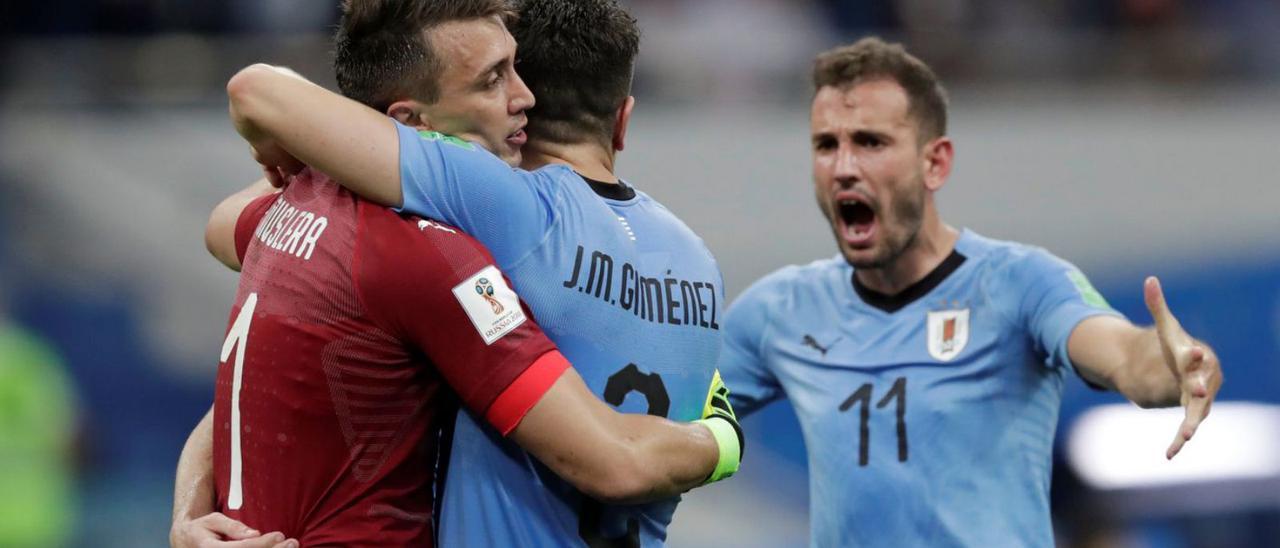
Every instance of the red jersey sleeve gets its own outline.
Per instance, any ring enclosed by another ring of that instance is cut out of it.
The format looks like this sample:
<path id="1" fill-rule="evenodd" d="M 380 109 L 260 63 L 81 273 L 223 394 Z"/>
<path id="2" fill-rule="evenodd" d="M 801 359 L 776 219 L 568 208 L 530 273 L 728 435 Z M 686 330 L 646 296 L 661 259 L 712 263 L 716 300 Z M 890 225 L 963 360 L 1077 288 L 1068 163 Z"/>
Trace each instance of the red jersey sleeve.
<path id="1" fill-rule="evenodd" d="M 482 416 L 504 435 L 510 432 L 567 368 L 568 363 L 544 334 L 481 243 L 450 226 L 428 220 L 401 217 L 384 208 L 362 202 L 354 268 L 356 284 L 369 316 L 396 336 L 420 349 L 469 409 Z"/>
<path id="2" fill-rule="evenodd" d="M 263 218 L 281 195 L 280 193 L 272 193 L 257 198 L 248 204 L 242 211 L 236 222 L 235 233 L 235 247 L 238 260 L 243 263 L 248 247 L 255 233 Z"/>

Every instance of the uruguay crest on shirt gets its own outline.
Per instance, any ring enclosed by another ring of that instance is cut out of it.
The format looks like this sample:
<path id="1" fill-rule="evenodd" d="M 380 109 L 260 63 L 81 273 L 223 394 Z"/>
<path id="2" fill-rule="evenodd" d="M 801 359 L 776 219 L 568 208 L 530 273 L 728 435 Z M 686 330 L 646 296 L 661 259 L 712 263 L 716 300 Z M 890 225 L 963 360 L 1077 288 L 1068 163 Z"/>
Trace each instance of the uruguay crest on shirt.
<path id="1" fill-rule="evenodd" d="M 970 312 L 968 308 L 951 310 L 931 311 L 927 313 L 927 348 L 930 355 L 940 361 L 949 361 L 956 357 L 966 346 L 969 336 L 969 320 Z"/>

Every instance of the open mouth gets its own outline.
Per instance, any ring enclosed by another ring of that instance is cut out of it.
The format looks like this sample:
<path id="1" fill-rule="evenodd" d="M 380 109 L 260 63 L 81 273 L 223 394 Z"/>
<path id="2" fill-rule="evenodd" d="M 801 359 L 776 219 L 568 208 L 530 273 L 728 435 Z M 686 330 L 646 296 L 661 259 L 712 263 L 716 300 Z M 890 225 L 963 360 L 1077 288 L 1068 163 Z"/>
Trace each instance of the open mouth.
<path id="1" fill-rule="evenodd" d="M 859 198 L 847 197 L 837 200 L 837 209 L 841 234 L 847 243 L 854 245 L 864 245 L 869 243 L 875 232 L 876 224 L 876 213 L 874 208 Z"/>
<path id="2" fill-rule="evenodd" d="M 506 138 L 507 143 L 513 146 L 518 147 L 523 146 L 527 141 L 527 135 L 523 128 L 520 128 L 508 135 Z"/>

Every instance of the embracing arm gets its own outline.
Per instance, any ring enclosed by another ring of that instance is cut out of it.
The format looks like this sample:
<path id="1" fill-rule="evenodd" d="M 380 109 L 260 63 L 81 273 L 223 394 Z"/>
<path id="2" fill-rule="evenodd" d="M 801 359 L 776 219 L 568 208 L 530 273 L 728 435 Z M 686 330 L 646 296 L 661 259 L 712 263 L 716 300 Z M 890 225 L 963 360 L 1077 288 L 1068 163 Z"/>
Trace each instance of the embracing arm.
<path id="1" fill-rule="evenodd" d="M 1068 351 L 1071 360 L 1086 379 L 1101 386 L 1116 390 L 1142 408 L 1181 405 L 1186 408 L 1186 416 L 1166 454 L 1171 459 L 1193 435 L 1200 422 L 1206 417 L 1222 382 L 1222 375 L 1217 357 L 1209 346 L 1186 333 L 1167 306 L 1158 280 L 1149 277 L 1144 286 L 1145 301 L 1157 325 L 1149 328 L 1138 327 L 1124 319 L 1112 316 L 1095 316 L 1080 322 L 1072 332 L 1068 341 Z"/>
<path id="2" fill-rule="evenodd" d="M 476 136 L 464 133 L 450 136 L 397 124 L 390 117 L 315 85 L 286 69 L 256 64 L 239 72 L 228 84 L 231 116 L 239 133 L 250 143 L 256 160 L 270 173 L 296 173 L 305 164 L 331 177 L 334 181 L 368 200 L 455 225 L 489 246 L 502 263 L 518 260 L 542 242 L 555 214 L 532 173 L 517 170 L 470 140 Z"/>
<path id="3" fill-rule="evenodd" d="M 206 226 L 205 241 L 207 250 L 220 262 L 234 271 L 239 271 L 241 266 L 240 260 L 237 254 L 235 240 L 235 230 L 241 214 L 252 201 L 262 196 L 279 192 L 276 188 L 264 178 L 226 198 L 215 207 Z"/>
<path id="4" fill-rule="evenodd" d="M 231 117 L 237 130 L 251 145 L 259 162 L 268 166 L 297 166 L 294 158 L 327 174 L 361 196 L 383 205 L 399 207 L 403 202 L 399 166 L 399 140 L 396 128 L 390 118 L 368 107 L 311 83 L 290 70 L 263 64 L 255 64 L 240 71 L 227 84 Z"/>
<path id="5" fill-rule="evenodd" d="M 734 439 L 732 412 L 692 423 L 677 423 L 656 416 L 618 413 L 589 390 L 577 372 L 571 368 L 566 370 L 508 436 L 561 477 L 591 497 L 608 503 L 634 503 L 671 497 L 703 484 L 715 473 L 716 479 L 733 472 L 741 455 L 740 438 Z"/>
<path id="6" fill-rule="evenodd" d="M 213 411 L 211 407 L 193 430 L 185 443 L 178 462 L 174 495 L 173 521 L 176 532 L 178 522 L 189 520 L 212 513 L 215 504 L 212 456 Z"/>
<path id="7" fill-rule="evenodd" d="M 183 448 L 178 464 L 175 484 L 173 513 L 170 534 L 170 546 L 174 548 L 298 548 L 297 540 L 287 539 L 282 533 L 275 532 L 264 535 L 242 523 L 215 511 L 214 477 L 212 462 L 213 410 L 211 408 L 193 430 Z"/>

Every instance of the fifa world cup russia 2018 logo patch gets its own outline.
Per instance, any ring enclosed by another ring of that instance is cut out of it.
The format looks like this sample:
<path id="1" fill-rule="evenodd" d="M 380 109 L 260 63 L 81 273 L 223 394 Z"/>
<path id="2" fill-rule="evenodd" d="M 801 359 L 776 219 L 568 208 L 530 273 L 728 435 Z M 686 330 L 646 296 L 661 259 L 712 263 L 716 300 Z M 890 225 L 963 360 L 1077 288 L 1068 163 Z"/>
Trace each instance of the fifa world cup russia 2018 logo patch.
<path id="1" fill-rule="evenodd" d="M 494 314 L 501 314 L 504 310 L 504 306 L 494 297 L 495 291 L 490 281 L 483 277 L 478 279 L 475 285 L 476 292 L 488 302 L 491 307 Z"/>
<path id="2" fill-rule="evenodd" d="M 527 318 L 520 304 L 519 298 L 509 286 L 499 270 L 494 265 L 489 265 L 465 279 L 452 288 L 452 292 L 486 345 L 490 345 L 518 328 Z"/>

